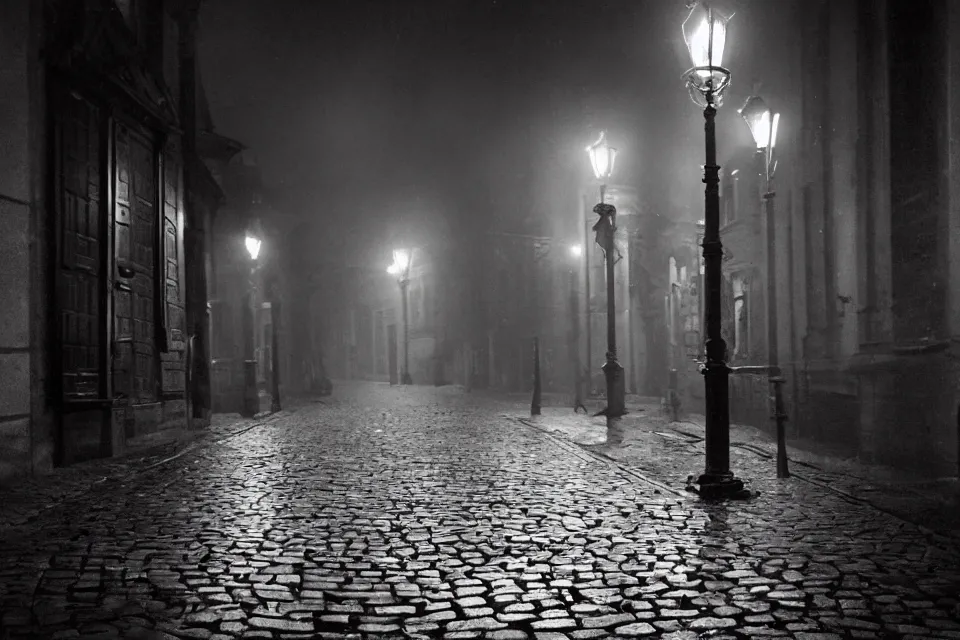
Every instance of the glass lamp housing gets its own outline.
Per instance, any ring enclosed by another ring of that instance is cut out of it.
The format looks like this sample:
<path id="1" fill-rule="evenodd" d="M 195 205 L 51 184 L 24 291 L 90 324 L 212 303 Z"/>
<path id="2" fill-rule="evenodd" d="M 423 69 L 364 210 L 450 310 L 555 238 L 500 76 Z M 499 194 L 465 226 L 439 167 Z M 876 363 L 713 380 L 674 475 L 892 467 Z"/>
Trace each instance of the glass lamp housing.
<path id="1" fill-rule="evenodd" d="M 607 141 L 605 132 L 601 132 L 597 141 L 586 148 L 595 177 L 600 181 L 604 181 L 612 175 L 614 169 L 617 152 L 615 148 L 610 147 Z"/>
<path id="2" fill-rule="evenodd" d="M 682 25 L 683 37 L 693 66 L 684 75 L 692 99 L 700 106 L 720 105 L 722 101 L 722 92 L 728 86 L 730 79 L 730 72 L 722 66 L 726 42 L 727 24 L 730 18 L 715 10 L 706 1 L 695 3 Z"/>
<path id="3" fill-rule="evenodd" d="M 711 67 L 722 67 L 728 18 L 713 9 L 707 3 L 699 2 L 692 7 L 689 15 L 682 25 L 683 37 L 689 53 L 693 67 L 699 70 L 697 74 L 705 78 L 709 77 Z"/>
<path id="4" fill-rule="evenodd" d="M 748 126 L 756 144 L 758 150 L 768 149 L 772 151 L 775 146 L 779 114 L 773 114 L 762 98 L 757 95 L 749 98 L 739 112 Z"/>

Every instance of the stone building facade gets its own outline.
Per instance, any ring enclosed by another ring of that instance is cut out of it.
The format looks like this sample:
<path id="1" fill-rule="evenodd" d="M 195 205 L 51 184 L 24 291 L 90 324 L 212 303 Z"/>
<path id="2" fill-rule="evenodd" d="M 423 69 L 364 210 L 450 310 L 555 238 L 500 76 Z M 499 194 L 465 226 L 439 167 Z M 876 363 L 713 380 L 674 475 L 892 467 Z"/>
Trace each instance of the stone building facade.
<path id="1" fill-rule="evenodd" d="M 0 170 L 4 255 L 0 278 L 5 304 L 0 314 L 0 377 L 4 380 L 0 416 L 0 477 L 43 471 L 54 465 L 118 453 L 164 428 L 183 425 L 186 400 L 188 326 L 185 294 L 188 268 L 184 239 L 188 224 L 184 184 L 185 146 L 181 107 L 195 87 L 182 88 L 183 52 L 189 50 L 197 8 L 189 2 L 111 2 L 104 0 L 13 0 L 5 5 L 2 48 L 4 118 L 0 135 L 5 150 Z"/>
<path id="2" fill-rule="evenodd" d="M 781 115 L 777 154 L 775 238 L 779 358 L 785 372 L 791 437 L 807 446 L 936 477 L 958 475 L 960 380 L 957 346 L 960 342 L 960 146 L 960 90 L 950 82 L 960 63 L 960 6 L 946 0 L 825 0 L 773 3 L 749 1 L 731 24 L 730 66 L 735 78 L 717 120 L 721 143 L 725 290 L 724 329 L 731 364 L 761 364 L 766 361 L 766 223 L 762 214 L 760 177 L 750 136 L 734 108 L 756 91 Z M 731 414 L 734 420 L 769 426 L 769 394 L 765 380 L 734 377 L 731 381 Z M 691 394 L 688 405 L 696 412 L 703 403 Z M 691 211 L 702 211 L 702 203 L 692 202 Z"/>

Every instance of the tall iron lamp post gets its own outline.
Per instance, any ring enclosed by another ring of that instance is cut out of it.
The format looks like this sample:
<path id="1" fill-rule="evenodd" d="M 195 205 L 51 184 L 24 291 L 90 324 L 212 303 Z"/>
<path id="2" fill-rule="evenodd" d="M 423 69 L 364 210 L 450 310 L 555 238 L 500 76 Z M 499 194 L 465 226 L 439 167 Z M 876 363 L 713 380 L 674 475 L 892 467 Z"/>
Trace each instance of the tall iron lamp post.
<path id="1" fill-rule="evenodd" d="M 254 233 L 248 232 L 245 238 L 245 247 L 251 260 L 248 275 L 248 280 L 243 302 L 242 324 L 244 353 L 243 370 L 243 391 L 241 407 L 241 415 L 245 417 L 252 417 L 259 413 L 260 403 L 257 385 L 257 363 L 254 352 L 255 346 L 253 305 L 254 301 L 254 277 L 256 270 L 256 266 L 261 247 L 261 241 Z"/>
<path id="2" fill-rule="evenodd" d="M 719 169 L 716 151 L 715 116 L 731 76 L 730 72 L 721 66 L 728 18 L 711 8 L 707 2 L 696 2 L 682 25 L 682 32 L 693 66 L 682 75 L 693 102 L 704 109 L 705 127 L 705 160 L 703 181 L 705 185 L 705 217 L 703 245 L 705 272 L 706 362 L 700 366 L 705 381 L 706 447 L 705 471 L 697 480 L 701 497 L 711 499 L 748 497 L 743 484 L 729 469 L 729 368 L 725 361 L 726 345 L 721 335 L 722 247 L 719 231 Z"/>
<path id="3" fill-rule="evenodd" d="M 400 380 L 401 385 L 412 385 L 412 379 L 409 372 L 409 330 L 408 307 L 408 290 L 411 261 L 411 256 L 409 251 L 401 249 L 393 252 L 394 261 L 387 269 L 388 273 L 397 277 L 401 298 L 403 325 L 403 362 Z"/>
<path id="4" fill-rule="evenodd" d="M 271 331 L 271 407 L 271 412 L 276 413 L 282 410 L 280 391 L 280 361 L 279 338 L 281 315 L 281 301 L 276 278 L 271 281 L 269 293 L 270 297 Z"/>
<path id="5" fill-rule="evenodd" d="M 765 206 L 767 269 L 767 311 L 768 379 L 774 399 L 774 418 L 776 426 L 777 446 L 777 478 L 789 478 L 785 438 L 785 423 L 786 419 L 782 391 L 782 386 L 785 381 L 779 368 L 778 359 L 778 327 L 776 298 L 775 219 L 775 192 L 771 185 L 778 164 L 774 155 L 780 113 L 772 113 L 761 96 L 751 96 L 739 111 L 749 128 L 757 147 L 757 159 L 762 165 L 762 174 L 765 179 L 765 190 L 763 196 Z"/>
<path id="6" fill-rule="evenodd" d="M 625 391 L 624 370 L 617 357 L 616 340 L 615 283 L 614 279 L 615 255 L 616 210 L 613 205 L 605 203 L 606 183 L 613 173 L 617 151 L 607 143 L 605 132 L 601 132 L 597 141 L 586 148 L 594 174 L 600 184 L 600 201 L 592 210 L 600 217 L 593 229 L 596 234 L 596 242 L 603 250 L 606 262 L 607 324 L 607 342 L 606 361 L 602 368 L 606 381 L 607 407 L 600 413 L 606 415 L 607 429 L 607 441 L 611 444 L 618 444 L 622 436 L 619 427 L 620 420 L 625 413 Z"/>

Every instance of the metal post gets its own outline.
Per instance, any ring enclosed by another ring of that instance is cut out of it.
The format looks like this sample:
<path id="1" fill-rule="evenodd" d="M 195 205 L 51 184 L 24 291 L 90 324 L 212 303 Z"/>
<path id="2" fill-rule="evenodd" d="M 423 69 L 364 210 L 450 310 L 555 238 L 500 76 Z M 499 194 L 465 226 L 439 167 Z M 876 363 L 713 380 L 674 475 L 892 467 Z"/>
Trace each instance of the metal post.
<path id="1" fill-rule="evenodd" d="M 584 308 L 586 340 L 586 355 L 587 365 L 585 375 L 587 386 L 587 394 L 590 395 L 593 391 L 593 381 L 591 364 L 592 360 L 592 312 L 591 289 L 590 256 L 591 256 L 590 223 L 588 218 L 584 215 L 584 264 L 585 286 L 585 303 Z M 586 208 L 584 201 L 584 213 Z M 583 370 L 580 375 L 584 375 Z"/>
<path id="2" fill-rule="evenodd" d="M 726 346 L 721 334 L 722 248 L 719 231 L 719 168 L 716 156 L 715 109 L 712 92 L 707 92 L 705 114 L 705 164 L 704 168 L 705 198 L 705 225 L 703 246 L 705 268 L 706 362 L 701 368 L 705 383 L 706 436 L 705 441 L 706 454 L 705 471 L 697 480 L 700 495 L 705 498 L 746 497 L 743 482 L 735 477 L 729 467 L 729 368 L 725 362 Z"/>
<path id="3" fill-rule="evenodd" d="M 405 276 L 400 279 L 399 283 L 401 296 L 403 323 L 403 364 L 400 381 L 402 385 L 412 385 L 412 380 L 409 371 L 409 327 L 408 304 L 408 287 L 409 279 Z"/>
<path id="4" fill-rule="evenodd" d="M 602 412 L 606 415 L 608 444 L 619 444 L 622 436 L 619 428 L 622 417 L 625 413 L 625 399 L 624 370 L 617 358 L 616 339 L 615 270 L 615 234 L 616 230 L 615 219 L 616 211 L 615 207 L 604 203 L 604 190 L 601 186 L 601 202 L 593 209 L 600 217 L 596 227 L 602 235 L 606 264 L 607 324 L 607 342 L 606 361 L 602 368 L 606 379 L 607 408 Z"/>
<path id="5" fill-rule="evenodd" d="M 575 412 L 582 408 L 586 414 L 586 409 L 583 403 L 583 372 L 580 354 L 580 328 L 579 295 L 577 284 L 578 272 L 574 269 L 570 270 L 570 302 L 572 330 L 570 345 L 573 369 L 574 395 L 573 407 Z"/>
<path id="6" fill-rule="evenodd" d="M 531 415 L 541 415 L 541 378 L 540 365 L 539 342 L 539 337 L 533 337 L 534 372 L 532 400 L 531 401 Z"/>
<path id="7" fill-rule="evenodd" d="M 768 163 L 765 152 L 763 158 L 766 177 L 766 192 L 763 197 L 765 202 L 767 254 L 767 329 L 768 363 L 772 368 L 778 366 L 778 329 L 776 295 L 775 217 L 775 208 L 774 203 L 775 193 L 772 189 Z M 770 375 L 768 379 L 774 399 L 774 418 L 776 426 L 777 450 L 777 478 L 789 478 L 789 473 L 785 437 L 785 424 L 787 417 L 785 413 L 782 391 L 785 378 L 781 375 Z"/>
<path id="8" fill-rule="evenodd" d="M 281 301 L 274 299 L 271 303 L 271 326 L 272 330 L 271 341 L 271 413 L 281 412 L 280 381 L 279 327 L 281 314 Z"/>
<path id="9" fill-rule="evenodd" d="M 668 398 L 671 421 L 675 422 L 679 421 L 680 403 L 678 376 L 678 370 L 674 368 L 670 368 L 668 372 Z"/>
<path id="10" fill-rule="evenodd" d="M 243 299 L 242 312 L 243 352 L 244 356 L 243 367 L 243 387 L 241 407 L 241 416 L 246 417 L 252 417 L 259 413 L 259 393 L 257 387 L 257 362 L 255 358 L 254 335 L 253 284 L 252 279 L 253 275 L 251 269 L 251 275 Z"/>

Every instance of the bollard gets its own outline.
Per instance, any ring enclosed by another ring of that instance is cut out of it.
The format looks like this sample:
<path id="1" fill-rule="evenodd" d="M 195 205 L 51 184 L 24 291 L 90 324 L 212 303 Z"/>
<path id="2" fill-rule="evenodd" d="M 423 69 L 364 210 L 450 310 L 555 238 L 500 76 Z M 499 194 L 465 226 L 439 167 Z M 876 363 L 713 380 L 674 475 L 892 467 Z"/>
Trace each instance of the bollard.
<path id="1" fill-rule="evenodd" d="M 785 423 L 787 419 L 783 399 L 782 390 L 782 386 L 785 382 L 784 378 L 780 376 L 773 376 L 769 379 L 773 386 L 774 398 L 774 417 L 776 426 L 777 452 L 776 466 L 777 470 L 777 477 L 782 479 L 790 477 L 788 466 L 788 459 L 785 438 Z"/>
<path id="2" fill-rule="evenodd" d="M 680 400 L 678 378 L 678 370 L 673 368 L 669 370 L 668 383 L 668 400 L 671 413 L 671 418 L 673 422 L 679 421 Z"/>
<path id="3" fill-rule="evenodd" d="M 533 341 L 534 371 L 533 392 L 531 403 L 531 416 L 537 415 L 541 415 L 541 381 L 540 368 L 539 345 L 539 338 L 534 336 Z"/>

